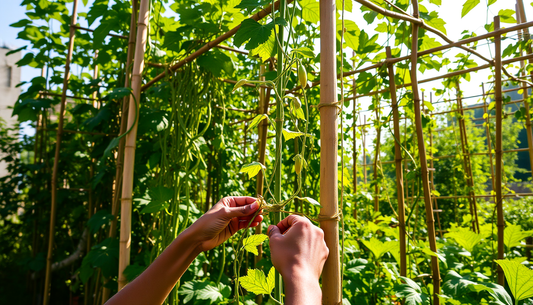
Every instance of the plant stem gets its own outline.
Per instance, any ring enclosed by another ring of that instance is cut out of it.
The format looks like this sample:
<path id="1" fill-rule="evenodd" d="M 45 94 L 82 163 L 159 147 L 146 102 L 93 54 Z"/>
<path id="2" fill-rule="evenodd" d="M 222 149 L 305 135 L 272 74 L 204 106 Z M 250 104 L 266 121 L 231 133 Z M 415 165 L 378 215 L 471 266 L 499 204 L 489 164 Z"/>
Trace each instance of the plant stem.
<path id="1" fill-rule="evenodd" d="M 283 110 L 284 105 L 282 100 L 277 93 L 276 96 L 276 160 L 277 160 L 275 169 L 274 178 L 275 183 L 274 190 L 274 195 L 275 199 L 278 203 L 281 202 L 281 185 L 282 149 L 283 142 L 282 141 L 283 119 L 284 115 Z M 283 40 L 284 33 L 284 29 L 281 25 L 278 32 L 279 44 L 277 52 L 278 56 L 277 64 L 278 78 L 277 84 L 278 92 L 283 92 L 284 76 L 282 76 L 284 68 L 284 55 L 283 50 L 284 38 Z M 280 274 L 276 270 L 275 280 L 274 298 L 282 302 L 282 279 Z M 279 17 L 283 19 L 285 18 L 286 4 L 286 0 L 280 0 L 279 11 Z M 281 212 L 274 212 L 272 220 L 275 225 L 281 221 Z"/>

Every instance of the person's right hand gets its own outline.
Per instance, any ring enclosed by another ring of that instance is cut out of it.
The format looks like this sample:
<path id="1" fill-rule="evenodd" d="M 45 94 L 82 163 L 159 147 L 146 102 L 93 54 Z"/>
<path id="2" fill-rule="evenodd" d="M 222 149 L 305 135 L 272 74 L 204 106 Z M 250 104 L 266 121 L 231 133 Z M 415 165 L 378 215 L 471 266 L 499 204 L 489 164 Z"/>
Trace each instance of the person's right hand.
<path id="1" fill-rule="evenodd" d="M 314 225 L 306 218 L 295 215 L 290 215 L 276 225 L 278 226 L 270 225 L 268 230 L 270 241 L 271 256 L 273 265 L 281 274 L 286 281 L 290 278 L 304 279 L 316 281 L 317 285 L 329 252 L 324 239 L 324 232 L 319 228 Z"/>

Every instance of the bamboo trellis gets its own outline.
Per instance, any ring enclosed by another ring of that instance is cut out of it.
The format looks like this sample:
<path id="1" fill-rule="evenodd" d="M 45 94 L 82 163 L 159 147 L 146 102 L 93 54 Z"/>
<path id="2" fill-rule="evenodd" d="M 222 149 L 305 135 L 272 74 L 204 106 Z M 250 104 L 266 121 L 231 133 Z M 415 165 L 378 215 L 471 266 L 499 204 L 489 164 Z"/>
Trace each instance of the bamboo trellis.
<path id="1" fill-rule="evenodd" d="M 524 64 L 525 60 L 531 60 L 533 56 L 530 51 L 527 55 L 501 61 L 501 35 L 513 31 L 521 31 L 529 38 L 528 28 L 533 26 L 533 22 L 526 22 L 521 1 L 517 6 L 519 25 L 501 29 L 499 25 L 499 16 L 494 19 L 494 31 L 486 34 L 454 42 L 424 24 L 418 17 L 418 4 L 413 0 L 414 15 L 392 13 L 363 0 L 356 1 L 385 15 L 411 22 L 413 29 L 413 37 L 417 37 L 419 27 L 432 31 L 448 42 L 448 44 L 417 53 L 417 39 L 413 39 L 412 53 L 408 56 L 393 58 L 388 48 L 388 55 L 385 61 L 354 71 L 338 74 L 336 78 L 346 77 L 387 65 L 389 69 L 389 78 L 394 79 L 394 64 L 407 60 L 411 60 L 411 75 L 412 83 L 396 85 L 393 81 L 388 88 L 360 95 L 354 90 L 354 96 L 345 100 L 355 100 L 360 97 L 379 94 L 390 91 L 394 113 L 394 132 L 396 139 L 394 161 L 383 161 L 382 164 L 395 163 L 396 167 L 400 223 L 401 233 L 403 221 L 403 232 L 400 236 L 401 245 L 405 254 L 405 216 L 404 199 L 412 198 L 404 194 L 402 160 L 399 144 L 400 140 L 398 106 L 396 98 L 396 89 L 411 87 L 413 92 L 415 104 L 415 119 L 423 182 L 427 224 L 431 249 L 436 252 L 433 208 L 423 132 L 420 120 L 421 110 L 418 86 L 419 84 L 494 67 L 496 76 L 494 94 L 496 105 L 496 116 L 495 171 L 492 176 L 496 194 L 494 199 L 497 207 L 498 223 L 498 258 L 504 258 L 503 238 L 504 222 L 502 200 L 513 195 L 502 194 L 502 155 L 506 152 L 514 152 L 520 150 L 503 151 L 501 138 L 502 130 L 502 69 L 504 65 L 519 61 Z M 417 81 L 417 58 L 453 47 L 459 47 L 483 59 L 489 63 L 474 68 L 457 71 L 434 77 Z M 63 116 L 67 94 L 68 80 L 76 30 L 92 31 L 76 25 L 77 1 L 75 0 L 70 28 L 70 40 L 65 70 L 60 112 L 52 180 L 52 207 L 44 296 L 44 304 L 48 304 L 50 283 L 55 218 L 58 164 L 62 132 L 70 132 L 63 129 Z M 331 157 L 336 155 L 337 139 L 336 133 L 337 125 L 337 116 L 336 107 L 322 107 L 320 115 L 324 117 L 322 125 L 334 135 L 329 140 L 336 151 L 328 152 L 323 151 L 322 162 L 329 162 L 331 166 L 321 166 L 335 169 L 330 173 L 321 173 L 322 179 L 332 181 L 321 188 L 323 192 L 322 199 L 325 203 L 331 201 L 331 209 L 323 208 L 323 216 L 330 217 L 338 215 L 336 207 L 337 185 L 336 158 Z M 151 80 L 141 87 L 141 76 L 144 59 L 144 51 L 146 43 L 146 26 L 148 14 L 148 1 L 142 0 L 139 15 L 144 18 L 138 23 L 137 42 L 133 39 L 135 35 L 134 16 L 132 16 L 132 26 L 129 33 L 128 62 L 126 66 L 128 70 L 133 54 L 133 44 L 136 44 L 136 53 L 132 83 L 135 99 L 140 102 L 140 93 L 163 77 L 164 73 Z M 335 256 L 332 263 L 326 265 L 324 278 L 331 279 L 325 282 L 325 302 L 335 304 L 341 300 L 339 294 L 340 288 L 338 269 L 339 257 Z M 322 60 L 328 60 L 332 59 L 331 69 L 326 72 L 323 64 L 321 89 L 332 91 L 336 87 L 335 78 L 336 73 L 335 62 L 335 35 L 331 34 L 329 39 L 333 41 L 323 45 Z M 129 264 L 129 252 L 128 248 L 130 229 L 128 225 L 131 215 L 126 208 L 121 214 L 121 248 L 119 277 L 120 288 L 126 283 L 121 271 Z M 489 38 L 494 38 L 495 51 L 494 62 L 463 45 Z M 208 43 L 190 56 L 170 68 L 175 70 L 213 48 L 234 34 L 240 27 L 236 27 L 229 32 Z M 321 1 L 322 29 L 324 33 L 328 30 L 328 19 L 333 24 L 332 33 L 335 27 L 335 8 L 334 1 Z M 123 119 L 121 125 L 121 135 L 125 130 L 126 122 L 130 127 L 134 122 L 136 102 L 130 97 L 128 120 Z M 133 151 L 124 159 L 124 178 L 133 179 Z M 472 193 L 467 196 L 434 196 L 433 200 L 451 198 L 469 198 L 473 200 L 472 211 L 474 215 L 476 211 L 475 198 L 490 197 L 494 195 L 477 195 Z M 440 279 L 437 259 L 432 257 L 434 291 L 435 295 L 439 293 Z M 122 200 L 124 206 L 131 205 L 132 188 L 130 183 L 126 186 L 122 186 Z M 528 132 L 528 153 L 533 157 L 531 123 L 526 119 Z M 325 221 L 322 226 L 331 232 L 338 232 L 338 225 L 336 221 Z M 338 235 L 333 234 L 332 240 L 328 242 L 331 252 L 338 253 Z M 134 150 L 136 134 L 132 132 L 128 137 L 126 149 Z M 268 15 L 271 10 L 270 6 L 253 16 L 252 19 L 258 20 Z M 320 103 L 336 104 L 336 94 L 330 92 L 330 96 L 325 94 L 321 95 L 328 98 Z M 527 86 L 523 86 L 525 108 L 527 117 L 530 117 L 527 92 Z M 466 130 L 463 122 L 460 127 L 464 146 L 467 147 Z M 117 176 L 116 189 L 121 187 L 118 178 L 121 148 L 119 148 L 117 163 Z M 259 110 L 262 114 L 268 112 L 268 97 Z M 463 109 L 460 97 L 457 97 L 458 111 L 475 109 L 471 108 Z M 487 138 L 489 149 L 486 153 L 490 156 L 492 169 L 492 156 L 487 126 Z M 465 164 L 469 163 L 470 153 L 467 148 L 463 153 L 465 157 Z M 499 268 L 498 283 L 503 284 L 503 274 Z M 366 184 L 366 155 L 363 149 L 365 180 Z M 405 275 L 405 258 L 401 263 L 401 273 Z M 354 131 L 358 127 L 365 128 L 366 120 L 364 124 L 356 125 L 354 120 Z M 89 98 L 71 96 L 75 98 L 94 101 L 95 97 Z M 123 39 L 128 39 L 125 35 L 108 34 Z M 229 51 L 240 51 L 231 48 L 219 46 Z M 127 103 L 124 103 L 123 114 L 127 112 Z M 434 304 L 439 304 L 438 297 L 434 296 Z M 357 186 L 357 178 L 354 176 L 354 190 Z M 263 134 L 261 144 L 265 145 L 266 139 Z M 485 100 L 484 102 L 484 113 L 488 112 Z M 110 236 L 114 235 L 114 229 L 110 229 Z M 320 82 L 314 82 L 312 86 L 320 85 Z M 520 196 L 529 196 L 533 194 L 525 193 Z M 325 54 L 334 54 L 330 59 Z M 374 160 L 374 175 L 377 173 Z M 125 86 L 129 86 L 128 75 Z M 468 173 L 472 179 L 471 168 Z M 274 9 L 280 4 L 275 2 Z M 231 80 L 222 80 L 231 84 Z M 533 170 L 533 158 L 530 159 Z M 118 201 L 118 195 L 112 202 Z M 482 93 L 484 99 L 488 94 Z M 355 120 L 355 101 L 354 103 L 354 118 Z M 435 157 L 441 159 L 447 156 Z M 331 123 L 326 122 L 330 117 Z M 103 295 L 103 302 L 107 298 Z M 443 113 L 431 113 L 434 115 Z M 268 91 L 265 95 L 270 96 Z M 296 88 L 291 92 L 296 92 Z"/>

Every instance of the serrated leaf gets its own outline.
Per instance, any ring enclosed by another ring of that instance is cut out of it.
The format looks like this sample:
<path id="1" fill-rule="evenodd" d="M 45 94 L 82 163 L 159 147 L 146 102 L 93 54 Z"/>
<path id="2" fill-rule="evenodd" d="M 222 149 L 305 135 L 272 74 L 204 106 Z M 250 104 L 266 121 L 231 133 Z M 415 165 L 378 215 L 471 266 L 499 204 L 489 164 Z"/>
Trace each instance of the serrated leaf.
<path id="1" fill-rule="evenodd" d="M 480 0 L 467 0 L 463 5 L 463 6 L 461 14 L 461 19 L 480 3 Z"/>
<path id="2" fill-rule="evenodd" d="M 274 277 L 275 279 L 275 270 L 273 266 L 269 272 L 267 278 L 263 272 L 263 271 L 255 269 L 248 269 L 248 272 L 246 276 L 239 277 L 240 285 L 246 290 L 255 294 L 270 294 L 275 286 Z"/>
<path id="3" fill-rule="evenodd" d="M 247 130 L 249 131 L 250 129 L 254 128 L 259 125 L 259 123 L 265 119 L 269 120 L 268 119 L 268 115 L 266 114 L 260 114 L 256 116 L 250 123 Z"/>
<path id="4" fill-rule="evenodd" d="M 445 34 L 446 36 L 447 32 L 445 26 L 444 26 L 446 23 L 443 19 L 439 18 L 434 18 L 432 19 L 427 21 L 426 23 L 431 26 L 439 30 Z"/>
<path id="5" fill-rule="evenodd" d="M 503 270 L 508 283 L 509 288 L 515 299 L 519 301 L 533 296 L 533 270 L 529 269 L 524 265 L 518 262 L 506 260 L 496 260 L 496 264 L 497 262 Z"/>
<path id="6" fill-rule="evenodd" d="M 266 170 L 266 167 L 262 164 L 259 162 L 252 162 L 252 163 L 244 165 L 239 172 L 248 174 L 249 179 L 250 178 L 252 178 L 255 176 L 262 170 Z"/>
<path id="7" fill-rule="evenodd" d="M 256 55 L 260 57 L 262 61 L 263 62 L 267 60 L 274 55 L 276 48 L 275 34 L 276 33 L 272 32 L 267 41 L 263 43 L 254 49 L 249 53 L 253 56 L 255 56 Z"/>
<path id="8" fill-rule="evenodd" d="M 316 200 L 312 198 L 308 197 L 300 197 L 296 196 L 295 198 L 309 203 L 310 204 L 320 208 L 322 207 L 320 203 Z"/>
<path id="9" fill-rule="evenodd" d="M 258 255 L 257 245 L 258 246 L 262 244 L 264 240 L 268 239 L 268 236 L 264 234 L 256 234 L 248 237 L 243 240 L 243 248 L 247 251 L 252 253 L 256 255 Z"/>

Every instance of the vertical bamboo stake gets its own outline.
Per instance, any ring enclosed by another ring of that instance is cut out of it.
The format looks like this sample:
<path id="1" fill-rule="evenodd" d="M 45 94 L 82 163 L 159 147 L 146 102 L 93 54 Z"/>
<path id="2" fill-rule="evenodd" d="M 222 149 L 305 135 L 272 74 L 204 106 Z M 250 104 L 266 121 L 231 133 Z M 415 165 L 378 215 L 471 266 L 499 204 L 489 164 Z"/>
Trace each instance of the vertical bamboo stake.
<path id="1" fill-rule="evenodd" d="M 504 259 L 504 227 L 505 227 L 503 211 L 502 182 L 502 162 L 503 164 L 502 155 L 502 94 L 501 71 L 502 67 L 501 58 L 501 35 L 495 35 L 495 52 L 494 56 L 495 62 L 495 92 L 496 114 L 496 142 L 495 146 L 496 164 L 495 182 L 496 200 L 495 202 L 497 211 L 498 245 L 498 259 Z M 500 266 L 497 266 L 498 278 L 498 284 L 503 286 L 505 282 L 504 273 Z M 500 29 L 500 16 L 494 16 L 494 30 L 496 31 Z"/>
<path id="2" fill-rule="evenodd" d="M 415 121 L 419 154 L 422 180 L 423 185 L 424 199 L 426 211 L 426 218 L 428 237 L 430 248 L 433 252 L 437 252 L 433 210 L 431 202 L 430 193 L 428 170 L 421 117 L 420 99 L 419 96 L 417 76 L 417 61 L 418 39 L 418 25 L 413 23 L 412 25 L 413 31 L 412 35 L 411 58 L 411 73 L 412 87 L 414 103 Z M 438 305 L 440 304 L 439 296 L 440 292 L 440 276 L 439 265 L 437 257 L 431 256 L 433 288 L 433 304 Z M 417 0 L 412 0 L 413 10 L 413 17 L 419 18 L 418 4 Z"/>
<path id="3" fill-rule="evenodd" d="M 477 213 L 477 203 L 475 195 L 474 186 L 473 175 L 472 171 L 469 147 L 464 116 L 465 116 L 462 101 L 462 94 L 460 90 L 459 81 L 456 81 L 456 99 L 458 110 L 459 111 L 455 113 L 459 116 L 458 120 L 460 133 L 461 146 L 463 157 L 463 165 L 465 173 L 469 196 L 470 211 L 472 218 L 472 227 L 473 231 L 479 233 L 480 231 L 479 227 L 479 223 Z"/>
<path id="4" fill-rule="evenodd" d="M 436 188 L 434 182 L 434 176 L 435 170 L 434 166 L 433 149 L 433 135 L 432 130 L 433 129 L 429 128 L 430 142 L 430 166 L 432 170 L 430 172 L 431 189 L 436 191 Z M 435 195 L 433 198 L 435 211 L 435 215 L 437 222 L 437 224 L 439 229 L 438 231 L 441 238 L 443 233 L 440 221 L 440 217 L 439 214 L 440 212 L 438 208 L 437 198 Z M 432 105 L 432 93 L 430 93 L 430 102 Z"/>
<path id="5" fill-rule="evenodd" d="M 124 168 L 123 175 L 124 179 L 122 188 L 121 209 L 121 226 L 119 250 L 119 268 L 118 289 L 120 290 L 126 285 L 127 281 L 123 273 L 124 269 L 129 265 L 130 257 L 131 235 L 131 214 L 135 153 L 135 145 L 138 123 L 135 119 L 140 101 L 140 93 L 142 77 L 142 73 L 144 65 L 144 56 L 146 47 L 147 35 L 147 25 L 149 21 L 149 0 L 141 0 L 140 4 L 136 46 L 132 76 L 131 80 L 134 98 L 130 96 L 128 118 L 128 129 L 132 127 L 131 132 L 126 135 L 126 139 L 124 161 Z"/>
<path id="6" fill-rule="evenodd" d="M 399 118 L 398 103 L 396 93 L 396 89 L 394 67 L 393 63 L 388 65 L 389 85 L 392 103 L 395 144 L 396 186 L 397 188 L 398 212 L 399 229 L 400 251 L 400 276 L 406 276 L 407 266 L 406 241 L 405 212 L 403 177 L 402 156 L 401 148 L 399 144 L 400 140 L 400 131 Z M 386 48 L 387 59 L 392 59 L 391 49 L 388 45 Z"/>
<path id="7" fill-rule="evenodd" d="M 490 165 L 492 190 L 496 189 L 495 188 L 495 176 L 493 163 L 492 148 L 489 123 L 490 123 L 489 118 L 490 113 L 489 113 L 486 101 L 486 95 L 484 85 L 484 83 L 482 83 L 482 87 L 483 101 L 484 107 L 483 107 L 485 115 L 487 116 L 485 120 L 485 128 L 487 143 L 487 152 L 489 157 Z M 496 202 L 495 198 L 493 198 L 494 202 Z"/>
<path id="8" fill-rule="evenodd" d="M 119 195 L 119 191 L 122 187 L 123 176 L 122 175 L 123 171 L 125 143 L 125 137 L 123 137 L 119 143 L 116 159 L 116 165 L 115 180 L 113 196 L 112 209 L 111 213 L 116 218 L 110 223 L 109 236 L 114 238 L 116 235 L 116 230 L 120 196 Z M 129 38 L 125 71 L 125 88 L 130 87 L 130 67 L 133 60 L 136 34 L 136 25 L 138 5 L 138 0 L 132 0 L 132 11 L 130 21 L 130 27 Z M 128 116 L 125 114 L 128 112 L 128 108 L 129 97 L 124 97 L 122 102 L 120 134 L 124 134 L 127 129 Z M 107 302 L 108 295 L 104 289 L 103 299 L 105 297 Z"/>
<path id="9" fill-rule="evenodd" d="M 530 162 L 530 168 L 533 176 L 533 134 L 532 130 L 530 113 L 529 96 L 527 85 L 523 83 L 523 96 L 525 112 L 525 121 L 527 134 L 528 146 L 528 150 Z M 519 24 L 527 22 L 526 20 L 523 3 L 521 0 L 517 0 L 516 11 L 517 19 Z M 523 30 L 523 40 L 529 40 L 530 38 L 528 27 Z M 530 54 L 532 53 L 531 45 L 528 45 L 527 53 Z M 526 65 L 525 61 L 520 61 L 521 68 L 524 68 Z M 525 75 L 525 71 L 523 71 L 521 75 Z M 533 79 L 533 73 L 530 78 Z M 532 63 L 531 59 L 529 63 Z"/>
<path id="10" fill-rule="evenodd" d="M 259 162 L 264 165 L 265 164 L 266 144 L 267 140 L 268 124 L 268 120 L 264 120 L 258 125 L 259 145 Z M 270 94 L 266 94 L 266 91 L 264 87 L 259 88 L 259 106 L 258 113 L 263 114 L 268 114 L 268 109 Z M 263 174 L 260 170 L 256 182 L 256 192 L 257 196 L 261 195 L 262 197 L 264 188 L 263 179 Z M 263 251 L 262 250 L 262 245 L 258 245 L 258 255 L 254 257 L 256 266 L 262 258 Z M 262 63 L 260 66 L 260 75 L 259 79 L 262 81 L 266 80 L 264 76 L 265 71 L 265 67 Z M 263 299 L 262 295 L 258 294 L 256 297 L 256 303 L 261 304 Z M 257 226 L 255 229 L 256 234 L 262 233 L 261 226 Z"/>
<path id="11" fill-rule="evenodd" d="M 284 115 L 284 101 L 278 98 L 277 97 L 276 102 L 276 157 L 277 161 L 274 176 L 274 194 L 276 202 L 281 202 L 282 194 L 281 184 L 282 178 L 282 161 L 283 143 L 282 134 Z M 278 83 L 278 91 L 281 95 L 284 89 L 285 78 L 282 74 L 284 69 L 284 55 L 283 51 L 284 45 L 284 27 L 279 27 L 279 43 L 277 51 L 277 69 L 279 78 Z M 282 293 L 283 291 L 281 274 L 275 271 L 275 279 L 274 298 L 278 300 L 282 301 Z M 285 19 L 287 2 L 286 0 L 279 0 L 279 17 L 283 20 Z M 274 212 L 272 217 L 274 225 L 281 221 L 281 212 Z"/>
<path id="12" fill-rule="evenodd" d="M 329 255 L 326 261 L 322 275 L 323 293 L 322 305 L 336 305 L 342 302 L 342 290 L 340 268 L 339 245 L 338 204 L 338 124 L 336 81 L 337 68 L 336 63 L 336 37 L 335 33 L 336 23 L 336 9 L 335 0 L 320 0 L 320 21 L 321 27 L 320 44 L 321 48 L 320 73 L 321 82 L 320 91 L 320 132 L 321 136 L 320 177 L 321 202 L 323 207 L 320 213 L 321 218 L 320 225 L 324 232 L 326 244 L 329 249 Z"/>
<path id="13" fill-rule="evenodd" d="M 60 150 L 63 130 L 66 99 L 70 74 L 70 65 L 73 53 L 76 29 L 74 27 L 77 22 L 77 10 L 78 0 L 74 0 L 70 28 L 68 52 L 65 64 L 65 68 L 62 91 L 58 127 L 57 129 L 53 171 L 51 185 L 51 208 L 49 232 L 49 238 L 47 255 L 43 304 L 48 305 L 49 303 L 51 279 L 51 266 L 53 258 L 53 253 L 56 215 L 57 205 L 57 182 L 58 178 Z"/>

